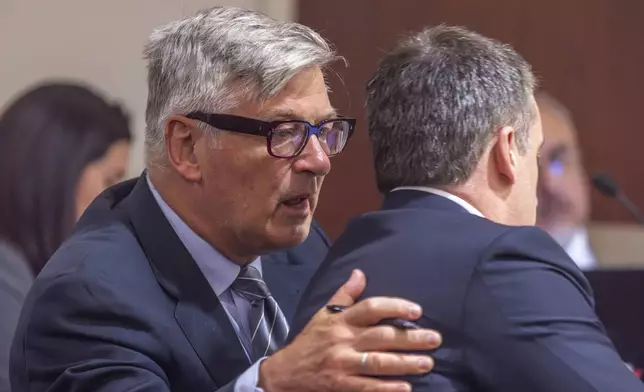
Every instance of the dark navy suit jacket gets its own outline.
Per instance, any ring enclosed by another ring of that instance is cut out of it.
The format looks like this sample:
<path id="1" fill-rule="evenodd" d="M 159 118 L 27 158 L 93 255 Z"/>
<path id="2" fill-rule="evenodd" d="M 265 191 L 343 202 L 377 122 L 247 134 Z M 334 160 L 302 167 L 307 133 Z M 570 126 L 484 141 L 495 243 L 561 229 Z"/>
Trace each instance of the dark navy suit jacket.
<path id="1" fill-rule="evenodd" d="M 400 190 L 387 194 L 382 210 L 365 214 L 353 220 L 332 248 L 301 299 L 291 331 L 296 334 L 313 314 L 348 277 L 352 269 L 360 267 L 367 275 L 367 288 L 363 296 L 398 296 L 418 302 L 424 309 L 424 316 L 418 321 L 422 326 L 436 329 L 444 335 L 444 345 L 432 353 L 436 361 L 435 370 L 425 376 L 413 378 L 414 391 L 443 392 L 454 391 L 533 392 L 625 392 L 644 391 L 644 386 L 627 368 L 616 353 L 593 309 L 593 298 L 589 284 L 575 264 L 548 235 L 534 227 L 507 227 L 466 212 L 461 206 L 443 197 L 420 191 Z"/>
<path id="2" fill-rule="evenodd" d="M 143 178 L 113 186 L 97 199 L 83 216 L 76 231 L 48 263 L 36 280 L 25 302 L 12 348 L 11 359 L 11 382 L 13 392 L 121 392 L 125 391 L 148 392 L 177 391 L 181 392 L 232 391 L 232 381 L 251 365 L 245 354 L 225 311 L 203 275 L 165 218 Z M 327 252 L 329 242 L 315 223 L 306 243 L 288 251 L 262 257 L 262 267 L 267 284 L 289 319 L 304 287 Z"/>

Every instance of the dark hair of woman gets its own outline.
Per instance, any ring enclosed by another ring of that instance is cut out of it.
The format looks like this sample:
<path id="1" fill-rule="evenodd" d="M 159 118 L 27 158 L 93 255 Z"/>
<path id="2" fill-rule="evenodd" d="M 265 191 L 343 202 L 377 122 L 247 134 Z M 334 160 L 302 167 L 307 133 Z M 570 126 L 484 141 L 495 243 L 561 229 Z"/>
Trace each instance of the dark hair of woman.
<path id="1" fill-rule="evenodd" d="M 115 142 L 131 140 L 128 116 L 119 107 L 108 103 L 94 92 L 80 85 L 59 83 L 41 85 L 27 92 L 9 105 L 0 116 L 0 239 L 14 246 L 26 258 L 35 276 L 72 231 L 77 219 L 77 190 L 81 176 L 88 165 L 102 158 Z"/>

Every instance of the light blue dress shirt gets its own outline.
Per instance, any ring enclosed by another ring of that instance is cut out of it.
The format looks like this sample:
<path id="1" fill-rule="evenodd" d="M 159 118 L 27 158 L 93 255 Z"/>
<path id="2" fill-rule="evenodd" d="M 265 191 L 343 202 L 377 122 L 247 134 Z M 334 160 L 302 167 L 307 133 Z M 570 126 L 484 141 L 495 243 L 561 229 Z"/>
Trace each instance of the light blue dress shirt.
<path id="1" fill-rule="evenodd" d="M 240 272 L 240 266 L 225 257 L 193 231 L 171 208 L 162 198 L 151 182 L 148 176 L 146 176 L 147 182 L 154 198 L 177 235 L 202 272 L 223 306 L 249 359 L 252 352 L 251 335 L 249 322 L 250 304 L 246 299 L 231 290 L 230 287 Z M 256 362 L 240 376 L 236 380 L 234 392 L 264 392 L 257 386 L 259 375 L 259 366 L 264 357 Z M 262 272 L 260 257 L 249 264 Z"/>

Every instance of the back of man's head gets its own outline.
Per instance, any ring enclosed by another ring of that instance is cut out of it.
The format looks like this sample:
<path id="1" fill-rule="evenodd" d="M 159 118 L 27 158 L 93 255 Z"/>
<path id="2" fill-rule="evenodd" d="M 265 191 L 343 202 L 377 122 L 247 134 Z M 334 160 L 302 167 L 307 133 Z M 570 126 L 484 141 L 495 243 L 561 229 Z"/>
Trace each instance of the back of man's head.
<path id="1" fill-rule="evenodd" d="M 529 64 L 510 47 L 462 28 L 441 26 L 426 29 L 403 41 L 392 52 L 382 59 L 375 74 L 367 86 L 367 115 L 378 186 L 383 193 L 400 186 L 423 186 L 442 187 L 462 184 L 470 178 L 488 145 L 499 129 L 506 126 L 515 128 L 515 143 L 519 154 L 524 154 L 529 143 L 529 129 L 535 118 L 533 99 L 535 81 Z"/>

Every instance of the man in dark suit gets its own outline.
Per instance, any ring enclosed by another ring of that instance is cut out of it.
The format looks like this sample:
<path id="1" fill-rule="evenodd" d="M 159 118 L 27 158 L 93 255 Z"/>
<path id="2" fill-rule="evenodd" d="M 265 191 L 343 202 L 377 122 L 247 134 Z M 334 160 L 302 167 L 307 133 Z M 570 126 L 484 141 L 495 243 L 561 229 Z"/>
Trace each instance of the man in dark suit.
<path id="1" fill-rule="evenodd" d="M 387 352 L 401 347 L 425 351 L 440 343 L 436 333 L 425 330 L 376 339 L 378 320 L 391 317 L 417 319 L 422 311 L 416 304 L 402 299 L 378 298 L 362 301 L 338 318 L 322 308 L 293 342 L 284 347 L 294 303 L 327 245 L 316 228 L 308 243 L 281 255 L 261 256 L 297 246 L 306 240 L 322 182 L 330 167 L 329 157 L 342 151 L 353 130 L 353 119 L 337 118 L 329 100 L 322 70 L 336 55 L 317 33 L 299 24 L 275 21 L 261 14 L 235 8 L 217 7 L 163 27 L 153 33 L 147 46 L 149 95 L 146 116 L 147 171 L 139 178 L 110 188 L 90 206 L 71 238 L 58 250 L 37 278 L 25 302 L 11 351 L 11 382 L 13 392 L 230 391 L 408 391 L 407 382 L 373 379 L 370 375 L 397 376 L 428 373 L 433 364 L 429 355 L 393 355 Z M 357 272 L 330 300 L 351 306 L 364 288 L 364 276 Z M 373 359 L 364 361 L 366 351 Z"/>
<path id="2" fill-rule="evenodd" d="M 433 353 L 437 365 L 430 375 L 410 378 L 415 391 L 573 392 L 590 391 L 613 392 L 644 391 L 644 387 L 620 360 L 594 311 L 590 285 L 570 258 L 549 236 L 535 227 L 538 154 L 543 138 L 538 111 L 533 95 L 535 81 L 528 64 L 513 49 L 464 29 L 443 26 L 427 29 L 405 41 L 381 62 L 367 89 L 367 113 L 378 185 L 386 197 L 380 211 L 360 215 L 350 223 L 312 279 L 295 316 L 292 332 L 297 333 L 305 322 L 356 267 L 365 272 L 368 284 L 362 297 L 393 296 L 406 298 L 420 303 L 425 311 L 419 325 L 442 331 L 445 343 Z M 396 332 L 389 327 L 382 327 L 383 337 Z"/>

